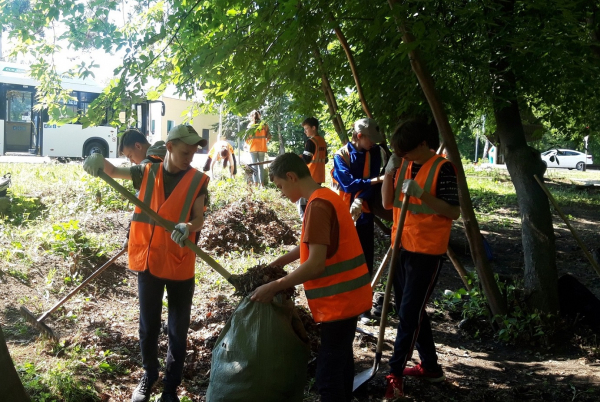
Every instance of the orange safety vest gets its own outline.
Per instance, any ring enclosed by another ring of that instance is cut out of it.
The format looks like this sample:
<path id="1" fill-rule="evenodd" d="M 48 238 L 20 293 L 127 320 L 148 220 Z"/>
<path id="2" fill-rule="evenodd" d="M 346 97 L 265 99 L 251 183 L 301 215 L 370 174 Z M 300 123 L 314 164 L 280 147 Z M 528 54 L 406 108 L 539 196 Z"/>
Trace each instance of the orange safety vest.
<path id="1" fill-rule="evenodd" d="M 256 130 L 254 134 L 246 139 L 246 142 L 249 146 L 251 152 L 268 152 L 267 146 L 267 142 L 270 137 L 268 131 L 268 126 L 264 123 L 262 129 Z"/>
<path id="2" fill-rule="evenodd" d="M 307 165 L 312 177 L 317 183 L 321 184 L 325 182 L 325 166 L 327 155 L 327 146 L 323 137 L 316 135 L 310 138 L 309 138 L 315 145 L 316 152 L 313 154 L 312 159 Z"/>
<path id="3" fill-rule="evenodd" d="M 303 283 L 307 300 L 315 322 L 324 322 L 341 320 L 360 315 L 372 307 L 372 291 L 370 283 L 370 277 L 360 242 L 354 224 L 348 210 L 340 197 L 328 188 L 320 188 L 313 192 L 307 203 L 307 207 L 316 198 L 328 201 L 334 206 L 339 224 L 340 237 L 337 252 L 325 261 L 325 271 L 317 278 Z M 300 264 L 304 263 L 309 258 L 309 247 L 308 243 L 300 242 Z M 303 240 L 305 227 L 303 221 L 301 237 Z"/>
<path id="4" fill-rule="evenodd" d="M 208 158 L 216 159 L 217 160 L 221 160 L 222 158 L 220 155 L 221 150 L 225 148 L 226 148 L 232 156 L 234 153 L 233 147 L 226 141 L 217 141 L 212 147 L 209 152 L 208 154 Z"/>
<path id="5" fill-rule="evenodd" d="M 437 213 L 415 197 L 411 197 L 409 203 L 401 240 L 402 247 L 407 250 L 413 252 L 432 255 L 440 255 L 446 253 L 452 225 L 451 219 Z M 436 196 L 436 185 L 440 169 L 444 163 L 450 162 L 439 155 L 435 155 L 422 166 L 414 179 L 424 191 Z M 396 172 L 395 191 L 393 209 L 393 223 L 391 240 L 393 245 L 399 220 L 402 202 L 404 195 L 402 191 L 403 180 L 412 178 L 412 163 L 404 160 L 400 169 Z"/>
<path id="6" fill-rule="evenodd" d="M 181 247 L 170 238 L 170 233 L 161 227 L 157 227 L 155 222 L 137 206 L 132 217 L 130 236 L 128 245 L 129 269 L 136 271 L 144 271 L 149 270 L 152 275 L 160 278 L 174 280 L 185 280 L 194 277 L 195 260 L 196 256 L 192 250 L 186 247 Z M 193 168 L 186 172 L 169 197 L 165 200 L 164 193 L 163 162 L 153 164 L 146 164 L 139 194 L 139 198 L 153 210 L 166 219 L 173 222 L 186 222 L 190 220 L 193 204 L 202 188 L 209 180 L 207 176 Z M 188 240 L 195 241 L 195 233 L 190 233 Z"/>

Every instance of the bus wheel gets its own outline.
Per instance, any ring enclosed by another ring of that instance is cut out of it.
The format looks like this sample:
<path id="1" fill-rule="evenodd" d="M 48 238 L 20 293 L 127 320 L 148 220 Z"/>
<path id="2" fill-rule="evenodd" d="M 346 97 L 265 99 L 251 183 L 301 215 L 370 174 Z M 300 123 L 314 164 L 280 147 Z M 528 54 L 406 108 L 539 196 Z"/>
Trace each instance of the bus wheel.
<path id="1" fill-rule="evenodd" d="M 101 143 L 96 141 L 93 141 L 86 145 L 84 153 L 84 157 L 86 157 L 94 153 L 98 153 L 104 155 L 102 156 L 107 157 L 107 151 L 105 146 Z"/>

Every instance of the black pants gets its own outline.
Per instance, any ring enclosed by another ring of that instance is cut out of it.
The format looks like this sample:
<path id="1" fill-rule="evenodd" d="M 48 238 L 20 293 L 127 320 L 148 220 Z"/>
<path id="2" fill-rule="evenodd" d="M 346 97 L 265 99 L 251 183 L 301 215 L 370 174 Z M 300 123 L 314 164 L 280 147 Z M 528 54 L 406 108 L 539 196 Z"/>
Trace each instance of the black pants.
<path id="1" fill-rule="evenodd" d="M 371 276 L 373 275 L 374 255 L 374 222 L 372 218 L 370 220 L 360 224 L 357 224 L 356 227 L 360 243 L 362 247 L 368 269 Z"/>
<path id="2" fill-rule="evenodd" d="M 441 255 L 429 255 L 410 252 L 402 249 L 397 261 L 393 281 L 396 307 L 398 311 L 399 321 L 393 354 L 390 360 L 391 373 L 401 376 L 408 360 L 411 356 L 415 345 L 419 354 L 422 366 L 427 370 L 436 371 L 440 369 L 437 358 L 430 322 L 425 309 L 438 278 L 443 259 Z"/>
<path id="3" fill-rule="evenodd" d="M 316 379 L 316 385 L 321 397 L 321 402 L 348 402 L 352 400 L 352 393 L 354 373 L 353 341 L 357 323 L 357 316 L 343 320 L 323 323 L 320 325 L 321 339 L 321 344 L 318 353 Z"/>
<path id="4" fill-rule="evenodd" d="M 194 278 L 182 281 L 165 280 L 151 275 L 148 271 L 138 273 L 138 290 L 140 305 L 140 312 L 139 333 L 143 367 L 151 381 L 157 380 L 160 367 L 158 357 L 158 340 L 161 329 L 161 315 L 163 304 L 163 297 L 165 286 L 167 291 L 168 305 L 168 346 L 165 374 L 163 380 L 166 391 L 173 391 L 181 384 L 184 361 L 186 354 L 187 333 L 189 327 L 193 294 L 195 285 Z"/>

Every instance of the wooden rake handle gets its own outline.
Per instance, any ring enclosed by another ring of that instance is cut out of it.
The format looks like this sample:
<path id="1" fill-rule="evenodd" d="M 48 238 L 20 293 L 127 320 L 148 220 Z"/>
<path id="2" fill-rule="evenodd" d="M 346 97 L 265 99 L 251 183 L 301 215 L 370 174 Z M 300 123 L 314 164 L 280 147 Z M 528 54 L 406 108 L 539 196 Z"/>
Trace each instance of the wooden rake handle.
<path id="1" fill-rule="evenodd" d="M 566 224 L 578 244 L 590 262 L 597 274 L 600 275 L 600 267 L 593 258 L 589 251 L 575 230 L 571 225 L 567 217 L 563 213 L 558 204 L 543 182 L 539 178 L 535 173 L 534 177 L 557 211 Z"/>
<path id="2" fill-rule="evenodd" d="M 139 199 L 127 190 L 112 178 L 106 174 L 103 170 L 98 170 L 98 176 L 123 196 L 139 208 L 157 223 L 171 233 L 175 228 L 175 223 L 172 222 L 162 217 Z M 193 242 L 188 239 L 185 239 L 184 243 L 189 248 L 197 255 L 235 287 L 235 284 L 231 274 L 223 267 L 219 264 L 209 255 L 201 249 Z"/>
<path id="3" fill-rule="evenodd" d="M 387 316 L 389 308 L 389 303 L 395 270 L 395 265 L 399 251 L 400 241 L 408 208 L 410 196 L 404 193 L 404 198 L 402 204 L 401 211 L 392 250 L 392 254 L 389 268 L 381 316 L 376 353 L 381 354 L 383 349 L 385 329 L 387 322 Z M 397 306 L 398 309 L 401 306 Z"/>

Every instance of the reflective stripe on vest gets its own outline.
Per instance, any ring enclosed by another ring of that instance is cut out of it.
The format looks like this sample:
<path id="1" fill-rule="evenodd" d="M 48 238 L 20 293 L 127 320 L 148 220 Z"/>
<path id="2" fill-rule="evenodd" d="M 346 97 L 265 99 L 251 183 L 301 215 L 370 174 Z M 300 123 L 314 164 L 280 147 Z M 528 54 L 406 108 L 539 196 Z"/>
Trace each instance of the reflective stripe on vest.
<path id="1" fill-rule="evenodd" d="M 325 200 L 331 203 L 335 210 L 339 225 L 339 242 L 337 252 L 325 261 L 325 270 L 318 278 L 310 280 L 304 283 L 305 292 L 310 309 L 316 322 L 325 322 L 345 319 L 356 316 L 370 309 L 372 302 L 370 279 L 365 259 L 353 221 L 345 205 L 338 195 L 326 188 L 320 188 L 314 192 L 308 201 L 307 206 L 316 198 Z M 301 241 L 300 248 L 300 264 L 304 263 L 309 257 L 309 245 Z M 303 239 L 305 226 L 303 221 L 301 238 Z"/>
<path id="2" fill-rule="evenodd" d="M 326 144 L 324 140 L 321 136 L 314 136 L 308 139 L 314 143 L 316 151 L 312 156 L 311 160 L 307 165 L 312 176 L 315 181 L 320 184 L 325 182 L 325 166 L 327 155 L 327 148 Z"/>
<path id="3" fill-rule="evenodd" d="M 411 197 L 408 208 L 409 212 L 406 217 L 401 239 L 402 247 L 408 251 L 433 255 L 440 255 L 446 252 L 453 220 L 438 214 L 415 197 Z M 440 169 L 444 163 L 450 163 L 444 158 L 436 154 L 421 167 L 414 180 L 427 192 L 434 196 L 436 195 L 436 185 Z M 393 209 L 394 220 L 391 239 L 393 244 L 399 219 L 401 206 L 404 195 L 402 191 L 402 186 L 405 179 L 412 179 L 412 163 L 404 160 L 396 175 Z"/>
<path id="4" fill-rule="evenodd" d="M 128 244 L 129 268 L 135 271 L 142 271 L 149 270 L 151 274 L 159 278 L 175 280 L 185 280 L 194 277 L 195 260 L 196 254 L 186 247 L 181 247 L 171 240 L 169 232 L 159 226 L 136 206 L 131 225 L 130 239 Z M 140 199 L 152 209 L 164 218 L 176 223 L 190 221 L 193 205 L 200 191 L 208 183 L 208 177 L 195 169 L 191 169 L 185 173 L 167 199 L 164 196 L 163 163 L 158 164 L 146 164 L 140 192 Z M 195 240 L 194 231 L 188 238 L 191 242 Z"/>

